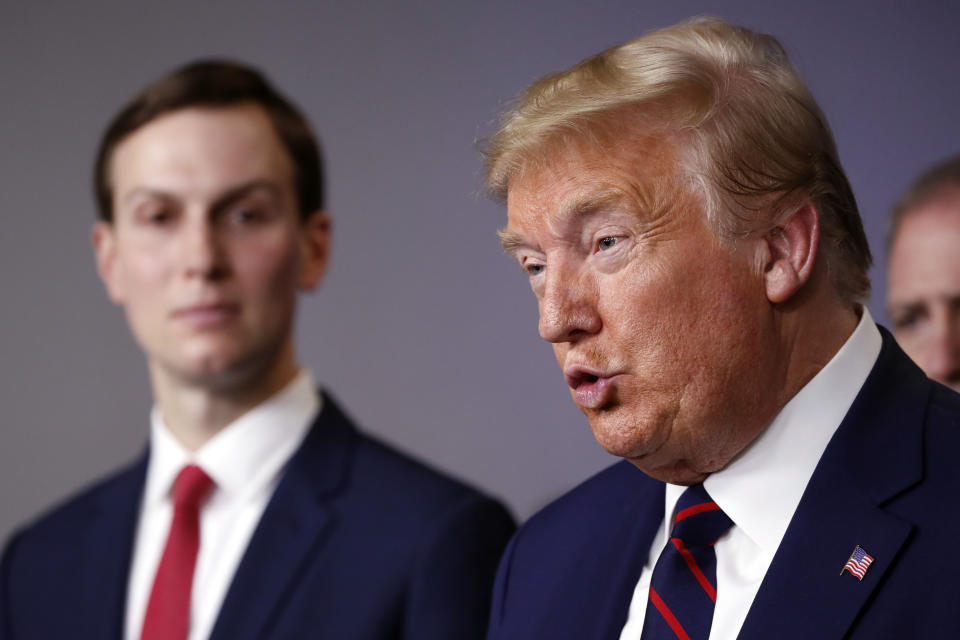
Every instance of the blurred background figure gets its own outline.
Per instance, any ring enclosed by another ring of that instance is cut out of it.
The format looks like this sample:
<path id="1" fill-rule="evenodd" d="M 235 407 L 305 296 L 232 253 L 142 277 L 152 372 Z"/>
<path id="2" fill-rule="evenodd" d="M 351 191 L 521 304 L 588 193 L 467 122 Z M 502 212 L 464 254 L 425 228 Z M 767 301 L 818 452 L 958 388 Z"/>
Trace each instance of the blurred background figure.
<path id="1" fill-rule="evenodd" d="M 960 153 L 934 166 L 919 177 L 901 197 L 893 211 L 890 229 L 888 275 L 888 308 L 896 339 L 909 356 L 932 378 L 960 392 Z"/>
<path id="2" fill-rule="evenodd" d="M 92 230 L 96 266 L 111 301 L 123 308 L 135 341 L 145 356 L 155 406 L 148 416 L 124 424 L 149 442 L 135 461 L 14 534 L 0 557 L 0 637 L 4 640 L 90 639 L 103 640 L 250 640 L 266 638 L 353 638 L 369 640 L 480 640 L 484 635 L 495 568 L 515 525 L 501 504 L 357 430 L 329 393 L 320 390 L 295 347 L 294 318 L 302 295 L 314 291 L 325 277 L 332 242 L 320 145 L 304 115 L 254 67 L 224 60 L 202 59 L 176 69 L 148 85 L 119 111 L 103 135 L 94 170 L 99 219 Z M 100 403 L 113 410 L 115 392 Z M 117 421 L 109 410 L 99 420 Z"/>

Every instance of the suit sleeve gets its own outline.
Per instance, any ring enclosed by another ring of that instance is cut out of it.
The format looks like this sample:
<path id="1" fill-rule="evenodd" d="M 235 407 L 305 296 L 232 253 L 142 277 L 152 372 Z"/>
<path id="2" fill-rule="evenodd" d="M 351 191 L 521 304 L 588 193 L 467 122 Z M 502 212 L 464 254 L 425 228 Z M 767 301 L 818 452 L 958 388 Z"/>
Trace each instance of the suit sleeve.
<path id="1" fill-rule="evenodd" d="M 410 587 L 404 625 L 404 638 L 411 640 L 482 640 L 485 636 L 490 607 L 493 582 L 500 557 L 515 528 L 514 520 L 501 504 L 471 493 L 444 513 L 422 544 Z"/>

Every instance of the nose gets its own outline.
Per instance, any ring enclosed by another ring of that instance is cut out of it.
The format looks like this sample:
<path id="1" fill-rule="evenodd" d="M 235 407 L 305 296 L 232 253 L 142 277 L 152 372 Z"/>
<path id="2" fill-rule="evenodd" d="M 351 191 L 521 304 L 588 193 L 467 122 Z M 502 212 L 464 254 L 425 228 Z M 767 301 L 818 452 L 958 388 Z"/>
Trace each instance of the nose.
<path id="1" fill-rule="evenodd" d="M 224 241 L 213 220 L 203 219 L 193 221 L 183 226 L 180 241 L 180 261 L 184 273 L 187 277 L 214 280 L 221 279 L 229 273 L 227 255 L 224 245 Z"/>
<path id="2" fill-rule="evenodd" d="M 561 268 L 547 268 L 545 288 L 540 300 L 539 334 L 544 340 L 553 343 L 573 342 L 585 336 L 598 333 L 602 325 L 601 318 L 597 308 L 597 288 L 592 279 L 580 275 L 573 270 L 565 270 Z"/>

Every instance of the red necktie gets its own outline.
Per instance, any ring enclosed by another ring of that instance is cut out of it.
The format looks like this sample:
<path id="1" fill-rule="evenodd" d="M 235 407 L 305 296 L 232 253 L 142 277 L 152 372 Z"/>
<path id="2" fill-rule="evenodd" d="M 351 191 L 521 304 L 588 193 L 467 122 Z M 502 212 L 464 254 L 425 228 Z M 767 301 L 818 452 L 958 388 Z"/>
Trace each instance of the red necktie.
<path id="1" fill-rule="evenodd" d="M 140 640 L 186 640 L 189 628 L 191 590 L 199 542 L 199 508 L 214 484 L 202 469 L 195 465 L 187 465 L 179 473 L 174 483 L 174 513 L 168 539 L 156 575 L 146 612 Z"/>

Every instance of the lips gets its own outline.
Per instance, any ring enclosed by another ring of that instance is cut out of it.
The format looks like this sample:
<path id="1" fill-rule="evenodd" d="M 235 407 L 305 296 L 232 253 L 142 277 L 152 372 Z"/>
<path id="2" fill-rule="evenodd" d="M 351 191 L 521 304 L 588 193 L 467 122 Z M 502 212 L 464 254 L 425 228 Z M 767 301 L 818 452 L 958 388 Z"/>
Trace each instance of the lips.
<path id="1" fill-rule="evenodd" d="M 574 392 L 575 399 L 578 405 L 586 409 L 599 409 L 608 402 L 613 396 L 615 374 L 578 366 L 574 366 L 564 369 L 564 376 L 567 383 Z"/>
<path id="2" fill-rule="evenodd" d="M 172 315 L 175 320 L 197 329 L 214 328 L 233 321 L 239 315 L 240 309 L 239 304 L 222 302 L 224 303 L 207 303 L 191 305 L 176 309 Z"/>

